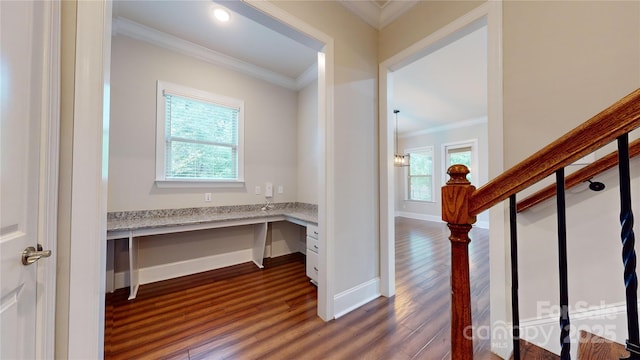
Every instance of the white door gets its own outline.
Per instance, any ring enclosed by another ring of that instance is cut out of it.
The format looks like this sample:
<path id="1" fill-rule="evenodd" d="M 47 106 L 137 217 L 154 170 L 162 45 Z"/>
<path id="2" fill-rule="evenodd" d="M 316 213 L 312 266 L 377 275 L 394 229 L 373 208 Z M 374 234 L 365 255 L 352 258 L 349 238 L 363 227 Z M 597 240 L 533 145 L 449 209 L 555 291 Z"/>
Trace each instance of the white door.
<path id="1" fill-rule="evenodd" d="M 37 247 L 39 206 L 40 152 L 42 109 L 43 35 L 42 2 L 26 1 L 2 1 L 0 3 L 0 152 L 0 255 L 1 259 L 0 278 L 0 359 L 33 359 L 36 355 L 36 264 L 26 266 L 21 263 L 22 253 L 28 246 Z"/>

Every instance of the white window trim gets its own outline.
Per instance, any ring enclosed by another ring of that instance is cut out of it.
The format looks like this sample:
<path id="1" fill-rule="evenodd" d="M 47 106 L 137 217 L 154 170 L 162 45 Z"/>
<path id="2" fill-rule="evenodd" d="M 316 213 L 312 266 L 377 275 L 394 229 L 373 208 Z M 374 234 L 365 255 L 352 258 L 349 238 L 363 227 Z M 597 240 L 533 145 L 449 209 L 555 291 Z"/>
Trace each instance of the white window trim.
<path id="1" fill-rule="evenodd" d="M 431 184 L 432 182 L 431 191 L 431 200 L 422 200 L 410 199 L 409 192 L 410 185 L 409 184 L 410 179 L 409 174 L 409 167 L 404 167 L 404 199 L 405 201 L 421 203 L 434 203 L 435 201 L 435 161 L 435 149 L 433 145 L 428 146 L 418 147 L 404 149 L 402 153 L 405 154 L 409 154 L 413 152 L 423 152 L 430 151 L 432 155 Z"/>
<path id="2" fill-rule="evenodd" d="M 451 150 L 468 147 L 471 147 L 472 151 L 472 166 L 470 172 L 475 183 L 472 185 L 477 185 L 477 183 L 480 178 L 478 162 L 478 139 L 471 139 L 469 140 L 459 141 L 447 143 L 443 143 L 442 146 L 441 163 L 443 167 L 442 174 L 442 184 L 445 185 L 449 178 L 447 174 L 448 167 L 447 160 L 448 151 Z"/>
<path id="3" fill-rule="evenodd" d="M 156 108 L 156 173 L 155 182 L 158 187 L 163 188 L 191 188 L 210 187 L 227 188 L 231 187 L 235 188 L 244 186 L 244 101 L 207 92 L 168 82 L 157 80 Z M 172 94 L 207 102 L 213 103 L 217 105 L 223 105 L 239 109 L 238 120 L 238 158 L 237 179 L 233 180 L 175 179 L 166 178 L 165 173 L 165 114 L 165 101 L 164 92 L 166 91 Z"/>

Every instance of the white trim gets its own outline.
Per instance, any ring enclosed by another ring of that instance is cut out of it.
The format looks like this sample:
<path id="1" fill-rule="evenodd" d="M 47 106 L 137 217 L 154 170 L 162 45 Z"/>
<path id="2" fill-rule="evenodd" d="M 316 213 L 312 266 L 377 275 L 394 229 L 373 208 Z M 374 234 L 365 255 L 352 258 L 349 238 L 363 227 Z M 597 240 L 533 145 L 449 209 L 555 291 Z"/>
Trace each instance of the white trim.
<path id="1" fill-rule="evenodd" d="M 395 216 L 398 217 L 404 217 L 406 218 L 420 220 L 434 222 L 443 223 L 441 216 L 432 215 L 412 212 L 400 211 L 396 211 Z"/>
<path id="2" fill-rule="evenodd" d="M 139 269 L 139 280 L 140 284 L 146 284 L 201 272 L 217 269 L 224 267 L 240 264 L 252 261 L 252 249 L 245 249 L 236 251 L 177 262 L 142 268 Z"/>
<path id="3" fill-rule="evenodd" d="M 380 287 L 380 278 L 375 278 L 335 295 L 334 301 L 335 303 L 335 317 L 336 319 L 381 296 Z"/>
<path id="4" fill-rule="evenodd" d="M 447 172 L 449 165 L 447 164 L 447 160 L 449 156 L 448 151 L 454 149 L 469 147 L 471 148 L 472 156 L 472 162 L 471 167 L 469 170 L 473 180 L 474 185 L 478 186 L 478 182 L 481 177 L 479 172 L 478 155 L 479 152 L 478 147 L 478 139 L 470 139 L 466 140 L 444 143 L 441 144 L 441 163 L 443 168 L 439 170 L 442 175 L 441 184 L 446 184 L 447 180 Z"/>
<path id="5" fill-rule="evenodd" d="M 379 146 L 380 156 L 380 205 L 381 287 L 386 297 L 395 294 L 395 262 L 394 239 L 395 235 L 394 214 L 395 177 L 393 170 L 393 165 L 390 160 L 393 153 L 393 140 L 392 115 L 388 104 L 392 103 L 392 94 L 387 90 L 393 86 L 393 76 L 392 72 L 441 47 L 450 42 L 452 36 L 460 37 L 486 24 L 488 31 L 488 104 L 489 162 L 489 177 L 497 176 L 503 171 L 503 167 L 502 72 L 502 2 L 498 0 L 486 2 L 388 59 L 379 65 L 379 85 L 380 142 Z M 506 228 L 497 224 L 504 224 L 503 203 L 493 207 L 490 211 L 490 221 L 497 225 L 490 227 L 491 247 L 491 323 L 506 320 L 506 263 L 504 239 Z M 503 357 L 508 357 L 509 346 L 498 342 L 492 342 L 492 350 Z"/>
<path id="6" fill-rule="evenodd" d="M 43 2 L 44 10 L 44 26 L 43 77 L 41 147 L 41 158 L 40 183 L 39 217 L 40 227 L 38 241 L 45 249 L 50 250 L 55 255 L 37 263 L 37 271 L 38 282 L 36 310 L 37 314 L 36 333 L 36 355 L 37 359 L 54 358 L 55 348 L 55 335 L 57 243 L 58 187 L 59 153 L 60 111 L 60 69 L 61 7 L 59 2 Z"/>
<path id="7" fill-rule="evenodd" d="M 571 343 L 571 357 L 576 359 L 580 329 L 618 343 L 623 344 L 628 335 L 626 317 L 626 302 L 617 302 L 592 307 L 588 307 L 584 303 L 580 308 L 568 310 L 572 329 L 570 333 Z M 525 319 L 520 321 L 520 332 L 522 338 L 538 346 L 557 354 L 560 352 L 560 345 L 558 341 L 560 333 L 558 323 L 559 311 L 546 312 L 551 305 L 544 304 L 546 314 L 543 316 Z M 559 306 L 553 305 L 554 310 L 559 310 Z"/>
<path id="8" fill-rule="evenodd" d="M 427 146 L 407 148 L 403 149 L 403 154 L 409 154 L 409 166 L 411 162 L 411 153 L 425 153 L 430 152 L 432 161 L 431 162 L 431 167 L 429 176 L 431 176 L 431 180 L 432 184 L 431 189 L 430 200 L 426 200 L 410 199 L 410 166 L 406 167 L 403 167 L 403 184 L 404 194 L 403 201 L 415 201 L 423 203 L 434 203 L 436 198 L 435 197 L 434 181 L 435 175 L 435 154 L 433 145 L 427 145 Z"/>
<path id="9" fill-rule="evenodd" d="M 453 123 L 436 126 L 421 130 L 402 134 L 398 134 L 400 138 L 408 138 L 428 134 L 444 131 L 448 131 L 461 128 L 477 125 L 486 124 L 488 120 L 487 117 L 479 117 L 481 118 L 476 118 Z"/>
<path id="10" fill-rule="evenodd" d="M 245 182 L 241 180 L 237 181 L 214 181 L 197 179 L 189 180 L 175 180 L 169 179 L 167 180 L 155 180 L 155 185 L 159 188 L 241 188 L 245 187 Z"/>
<path id="11" fill-rule="evenodd" d="M 121 17 L 117 17 L 113 22 L 114 35 L 122 35 L 168 49 L 209 63 L 227 68 L 271 83 L 292 90 L 299 90 L 295 79 L 263 68 L 215 51 L 146 26 L 140 24 L 128 19 Z"/>
<path id="12" fill-rule="evenodd" d="M 488 152 L 489 156 L 488 169 L 488 179 L 492 179 L 504 171 L 503 100 L 502 28 L 502 0 L 488 1 L 484 6 L 487 18 L 488 90 Z M 494 225 L 489 227 L 490 241 L 490 323 L 495 324 L 507 321 L 510 295 L 511 283 L 506 281 L 506 277 L 509 272 L 510 267 L 507 262 L 507 255 L 506 238 L 508 221 L 503 201 L 489 210 L 489 222 Z M 497 339 L 492 341 L 491 350 L 504 358 L 508 357 L 512 349 L 503 341 Z"/>
<path id="13" fill-rule="evenodd" d="M 402 211 L 396 211 L 395 214 L 396 217 L 403 217 L 411 219 L 443 223 L 443 222 L 440 216 L 412 212 Z M 476 227 L 484 229 L 489 229 L 489 222 L 485 221 L 479 221 L 474 224 L 475 228 Z"/>
<path id="14" fill-rule="evenodd" d="M 297 90 L 303 89 L 312 82 L 318 78 L 318 66 L 317 62 L 316 62 L 304 71 L 296 80 L 296 86 Z"/>
<path id="15" fill-rule="evenodd" d="M 419 0 L 390 1 L 381 7 L 374 1 L 360 1 L 338 0 L 339 3 L 370 25 L 379 30 L 383 28 L 419 2 Z"/>
<path id="16" fill-rule="evenodd" d="M 72 182 L 70 250 L 68 348 L 68 359 L 98 359 L 104 357 L 104 302 L 106 267 L 106 214 L 108 138 L 109 78 L 110 63 L 111 1 L 78 1 L 77 6 L 74 101 Z"/>

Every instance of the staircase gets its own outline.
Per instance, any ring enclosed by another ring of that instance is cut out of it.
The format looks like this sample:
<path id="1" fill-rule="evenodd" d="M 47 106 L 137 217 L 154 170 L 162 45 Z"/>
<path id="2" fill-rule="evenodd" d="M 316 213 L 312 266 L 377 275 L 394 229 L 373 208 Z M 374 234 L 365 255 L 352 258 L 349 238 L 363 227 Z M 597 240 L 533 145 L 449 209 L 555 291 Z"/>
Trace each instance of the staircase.
<path id="1" fill-rule="evenodd" d="M 582 181 L 592 175 L 588 173 L 578 174 L 565 178 L 565 167 L 612 142 L 617 144 L 618 151 L 606 161 L 597 162 L 597 171 L 603 171 L 617 165 L 619 177 L 620 207 L 620 230 L 615 235 L 621 240 L 617 244 L 622 254 L 624 269 L 619 278 L 610 281 L 621 281 L 625 286 L 627 330 L 629 335 L 625 346 L 611 342 L 592 334 L 581 332 L 577 358 L 610 360 L 624 358 L 640 360 L 640 327 L 638 323 L 638 309 L 635 240 L 632 214 L 629 158 L 637 155 L 640 146 L 636 143 L 629 144 L 629 132 L 640 127 L 640 89 L 638 89 L 481 187 L 477 189 L 467 180 L 468 168 L 463 165 L 452 165 L 446 173 L 451 177 L 442 190 L 442 218 L 450 228 L 451 254 L 451 355 L 452 360 L 468 360 L 473 358 L 473 336 L 468 336 L 468 329 L 472 329 L 468 247 L 471 240 L 469 234 L 478 214 L 509 198 L 509 204 L 512 316 L 512 336 L 514 347 L 513 359 L 570 359 L 571 344 L 570 333 L 575 330 L 570 321 L 568 295 L 567 233 L 565 191 L 573 183 Z M 547 195 L 527 200 L 531 206 L 555 194 L 556 199 L 560 329 L 559 343 L 561 348 L 559 356 L 521 340 L 519 316 L 517 212 L 524 210 L 524 204 L 516 202 L 516 195 L 555 173 L 556 185 L 545 190 Z"/>
<path id="2" fill-rule="evenodd" d="M 620 359 L 628 357 L 629 353 L 622 344 L 619 344 L 593 334 L 582 331 L 580 333 L 580 341 L 578 349 L 578 360 L 609 360 Z M 524 360 L 555 360 L 560 359 L 560 356 L 528 342 L 524 340 L 520 340 L 520 358 Z M 512 354 L 510 359 L 514 359 Z"/>

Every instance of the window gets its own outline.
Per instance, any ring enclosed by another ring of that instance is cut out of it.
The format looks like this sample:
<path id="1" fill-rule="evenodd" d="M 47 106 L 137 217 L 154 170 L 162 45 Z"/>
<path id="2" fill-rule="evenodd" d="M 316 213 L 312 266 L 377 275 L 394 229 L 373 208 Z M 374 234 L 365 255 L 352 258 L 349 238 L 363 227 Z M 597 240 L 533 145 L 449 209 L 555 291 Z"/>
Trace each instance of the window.
<path id="1" fill-rule="evenodd" d="M 467 179 L 472 183 L 474 178 L 478 179 L 476 164 L 476 160 L 474 150 L 477 146 L 477 140 L 472 140 L 456 143 L 444 144 L 443 149 L 445 172 L 451 165 L 458 164 L 466 165 L 470 172 L 467 176 Z"/>
<path id="2" fill-rule="evenodd" d="M 405 150 L 409 155 L 409 166 L 407 170 L 407 192 L 406 197 L 408 200 L 421 201 L 433 201 L 433 147 L 427 147 Z"/>
<path id="3" fill-rule="evenodd" d="M 181 184 L 200 184 L 204 183 L 208 185 L 237 183 L 241 185 L 243 178 L 243 101 L 164 82 L 157 81 L 157 107 L 156 180 L 159 185 L 168 183 Z"/>

